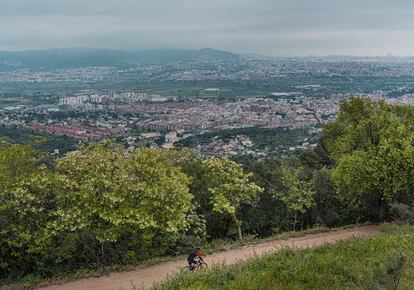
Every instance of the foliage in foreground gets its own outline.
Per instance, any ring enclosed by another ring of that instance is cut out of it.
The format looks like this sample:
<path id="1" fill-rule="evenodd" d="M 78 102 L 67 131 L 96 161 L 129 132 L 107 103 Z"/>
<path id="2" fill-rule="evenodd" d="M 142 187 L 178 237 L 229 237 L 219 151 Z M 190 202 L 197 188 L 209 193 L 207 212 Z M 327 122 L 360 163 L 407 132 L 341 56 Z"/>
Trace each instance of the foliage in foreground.
<path id="1" fill-rule="evenodd" d="M 207 271 L 202 271 L 174 277 L 173 279 L 156 287 L 157 290 L 176 289 L 256 289 L 391 289 L 414 289 L 414 242 L 414 229 L 411 227 L 399 230 L 395 233 L 373 238 L 366 238 L 340 242 L 334 245 L 328 245 L 302 251 L 297 251 L 286 249 L 281 252 L 263 257 L 259 257 L 231 266 L 220 266 Z"/>
<path id="2" fill-rule="evenodd" d="M 184 152 L 176 153 L 146 148 L 127 153 L 120 145 L 109 142 L 79 147 L 77 151 L 71 152 L 47 164 L 44 160 L 45 154 L 35 149 L 30 145 L 12 144 L 0 139 L 0 284 L 20 280 L 25 276 L 52 277 L 82 269 L 92 269 L 115 265 L 132 265 L 161 256 L 166 256 L 176 249 L 192 247 L 195 240 L 202 241 L 205 234 L 204 216 L 196 214 L 196 205 L 189 187 L 191 180 L 177 164 L 187 157 Z M 248 202 L 260 188 L 250 181 L 250 175 L 245 173 L 241 165 L 226 159 L 205 160 L 205 167 L 224 168 L 209 179 L 208 202 L 219 209 L 231 208 L 233 217 L 242 202 Z"/>
<path id="3" fill-rule="evenodd" d="M 395 105 L 358 98 L 352 98 L 342 104 L 338 119 L 324 127 L 322 137 L 316 149 L 305 153 L 299 158 L 254 160 L 247 158 L 238 158 L 237 164 L 234 160 L 213 158 L 202 160 L 185 150 L 164 151 L 155 149 L 128 150 L 111 142 L 83 146 L 61 157 L 51 156 L 39 150 L 39 142 L 33 139 L 29 145 L 17 144 L 0 139 L 0 284 L 21 281 L 26 277 L 38 279 L 71 276 L 75 273 L 141 264 L 160 257 L 183 255 L 196 245 L 208 245 L 217 240 L 231 241 L 235 239 L 265 238 L 290 230 L 307 229 L 317 226 L 334 227 L 357 222 L 376 221 L 393 218 L 399 222 L 414 223 L 414 178 L 414 107 Z"/>
<path id="4" fill-rule="evenodd" d="M 414 164 L 414 111 L 412 107 L 405 105 L 388 104 L 384 101 L 374 101 L 361 98 L 351 98 L 348 102 L 342 103 L 340 113 L 336 121 L 329 124 L 324 128 L 323 135 L 331 157 L 336 163 L 333 171 L 332 178 L 337 187 L 338 193 L 341 199 L 358 207 L 377 208 L 377 218 L 382 222 L 387 216 L 387 212 L 391 203 L 396 202 L 412 205 L 414 184 L 413 180 Z"/>

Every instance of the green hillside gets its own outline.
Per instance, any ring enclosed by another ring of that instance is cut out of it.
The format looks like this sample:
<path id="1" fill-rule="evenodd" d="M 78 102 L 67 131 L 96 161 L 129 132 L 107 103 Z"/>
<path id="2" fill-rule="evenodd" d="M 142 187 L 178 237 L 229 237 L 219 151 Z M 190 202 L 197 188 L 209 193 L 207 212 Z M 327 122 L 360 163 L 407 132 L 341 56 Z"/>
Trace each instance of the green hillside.
<path id="1" fill-rule="evenodd" d="M 224 289 L 253 290 L 268 289 L 414 289 L 414 242 L 414 227 L 405 227 L 380 237 L 358 239 L 340 242 L 334 245 L 328 245 L 309 250 L 300 251 L 286 250 L 269 256 L 254 258 L 248 261 L 227 267 L 222 266 L 205 271 L 201 271 L 178 276 L 163 284 L 154 288 L 158 290 L 189 289 L 203 290 Z"/>
<path id="2" fill-rule="evenodd" d="M 158 63 L 180 61 L 189 61 L 202 58 L 203 59 L 227 61 L 239 59 L 240 56 L 230 52 L 206 48 L 198 50 L 182 49 L 156 49 L 132 52 L 128 51 L 109 49 L 81 48 L 66 48 L 62 49 L 35 50 L 23 51 L 0 51 L 0 69 L 20 69 L 24 68 L 37 69 L 53 69 L 72 68 L 94 66 L 102 66 L 125 67 L 135 66 L 141 63 Z"/>
<path id="3" fill-rule="evenodd" d="M 12 134 L 10 139 L 0 138 L 0 286 L 25 281 L 31 284 L 59 277 L 78 277 L 106 269 L 119 269 L 179 255 L 186 255 L 194 246 L 201 245 L 204 249 L 218 242 L 267 238 L 287 231 L 307 229 L 317 226 L 333 227 L 364 222 L 381 222 L 393 220 L 414 223 L 414 109 L 410 106 L 389 104 L 360 98 L 353 98 L 342 104 L 338 118 L 324 127 L 318 147 L 299 156 L 258 160 L 234 160 L 215 158 L 201 159 L 190 151 L 141 148 L 126 151 L 124 146 L 113 141 L 78 146 L 77 150 L 56 156 L 42 150 L 39 140 L 29 138 L 29 145 Z M 357 242 L 300 253 L 285 252 L 264 263 L 257 261 L 258 272 L 231 272 L 221 280 L 214 276 L 214 283 L 207 282 L 199 287 L 242 287 L 246 283 L 246 289 L 257 289 L 254 283 L 266 289 L 275 283 L 287 283 L 286 288 L 296 289 L 295 284 L 319 288 L 341 285 L 364 288 L 383 279 L 383 273 L 400 252 L 409 255 L 411 247 L 405 242 L 413 236 L 408 232 L 377 240 Z M 239 267 L 256 267 L 254 263 Z"/>

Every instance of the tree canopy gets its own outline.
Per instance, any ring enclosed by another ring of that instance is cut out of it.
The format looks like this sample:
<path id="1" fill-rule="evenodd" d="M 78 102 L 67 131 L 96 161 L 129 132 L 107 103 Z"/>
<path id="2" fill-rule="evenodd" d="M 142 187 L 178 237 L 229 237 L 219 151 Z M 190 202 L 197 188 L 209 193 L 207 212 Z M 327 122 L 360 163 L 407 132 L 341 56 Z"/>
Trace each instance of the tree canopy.
<path id="1" fill-rule="evenodd" d="M 214 211 L 228 213 L 233 218 L 238 229 L 239 238 L 242 239 L 241 222 L 237 217 L 236 212 L 242 203 L 253 202 L 256 197 L 256 194 L 263 190 L 253 182 L 249 181 L 252 175 L 251 173 L 245 173 L 241 165 L 228 159 L 220 159 L 214 157 L 203 161 L 203 165 L 206 169 L 207 175 L 209 179 L 209 191 L 211 194 L 211 201 Z"/>
<path id="2" fill-rule="evenodd" d="M 340 196 L 344 200 L 359 205 L 367 206 L 367 203 L 375 205 L 378 210 L 378 219 L 384 220 L 386 211 L 386 204 L 394 201 L 411 200 L 414 187 L 413 179 L 414 167 L 414 136 L 413 132 L 414 122 L 414 109 L 409 106 L 384 103 L 384 101 L 376 101 L 360 98 L 352 98 L 347 102 L 342 103 L 340 113 L 337 120 L 326 126 L 323 133 L 330 154 L 335 161 L 333 177 Z"/>

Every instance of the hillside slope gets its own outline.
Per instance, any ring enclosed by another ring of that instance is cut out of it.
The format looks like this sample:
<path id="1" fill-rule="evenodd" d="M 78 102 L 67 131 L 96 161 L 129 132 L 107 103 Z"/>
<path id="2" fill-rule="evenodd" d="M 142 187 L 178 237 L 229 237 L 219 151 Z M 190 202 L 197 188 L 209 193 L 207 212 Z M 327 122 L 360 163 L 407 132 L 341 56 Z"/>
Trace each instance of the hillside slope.
<path id="1" fill-rule="evenodd" d="M 158 290 L 186 289 L 211 290 L 235 289 L 239 290 L 278 289 L 313 289 L 317 290 L 324 289 L 328 290 L 341 289 L 383 289 L 392 290 L 414 289 L 414 246 L 412 242 L 414 237 L 414 227 L 403 227 L 385 226 L 387 234 L 376 237 L 343 241 L 333 245 L 326 245 L 312 249 L 308 249 L 301 251 L 287 250 L 262 257 L 258 257 L 232 266 L 222 266 L 206 271 L 200 271 L 192 275 L 183 275 L 175 277 L 169 281 L 154 288 Z"/>
<path id="2" fill-rule="evenodd" d="M 298 248 L 306 248 L 339 241 L 359 236 L 369 236 L 378 234 L 378 226 L 366 226 L 357 228 L 341 230 L 324 233 L 307 235 L 303 237 L 267 242 L 253 246 L 243 247 L 243 248 L 216 253 L 205 257 L 205 260 L 210 266 L 220 264 L 230 265 L 247 259 L 256 255 L 260 255 L 276 251 L 288 246 Z M 41 289 L 50 290 L 61 290 L 66 289 L 77 290 L 86 289 L 90 290 L 117 289 L 133 289 L 134 286 L 139 288 L 148 289 L 155 283 L 163 281 L 175 273 L 181 268 L 186 265 L 186 260 L 182 259 L 177 261 L 168 262 L 127 272 L 113 273 L 105 277 L 84 279 L 60 285 L 49 286 Z"/>
<path id="3" fill-rule="evenodd" d="M 239 58 L 239 55 L 229 52 L 208 48 L 204 48 L 199 50 L 181 49 L 162 49 L 138 51 L 134 52 L 121 50 L 86 48 L 66 48 L 62 49 L 35 50 L 21 51 L 0 51 L 0 70 L 25 69 L 59 69 L 83 67 L 105 67 L 109 66 L 116 67 L 128 67 L 140 64 L 198 60 L 210 60 L 231 61 Z"/>

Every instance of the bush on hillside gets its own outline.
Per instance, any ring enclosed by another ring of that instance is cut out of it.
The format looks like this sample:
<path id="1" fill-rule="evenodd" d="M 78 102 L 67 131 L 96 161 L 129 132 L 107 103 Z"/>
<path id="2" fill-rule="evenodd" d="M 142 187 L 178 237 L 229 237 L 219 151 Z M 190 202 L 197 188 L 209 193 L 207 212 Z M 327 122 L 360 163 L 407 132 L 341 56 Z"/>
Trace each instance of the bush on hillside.
<path id="1" fill-rule="evenodd" d="M 414 209 L 410 206 L 405 204 L 399 203 L 394 203 L 390 205 L 390 210 L 392 219 L 396 222 L 400 224 L 406 223 L 410 224 L 414 224 Z"/>

